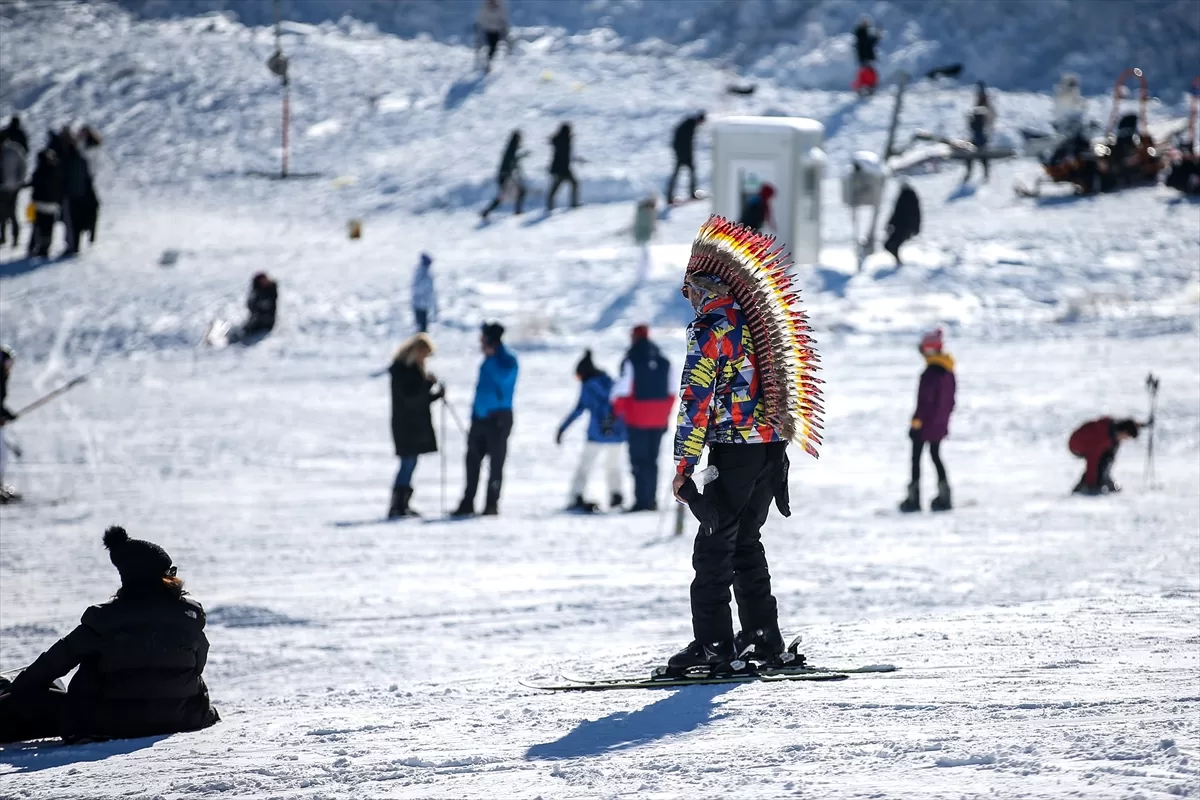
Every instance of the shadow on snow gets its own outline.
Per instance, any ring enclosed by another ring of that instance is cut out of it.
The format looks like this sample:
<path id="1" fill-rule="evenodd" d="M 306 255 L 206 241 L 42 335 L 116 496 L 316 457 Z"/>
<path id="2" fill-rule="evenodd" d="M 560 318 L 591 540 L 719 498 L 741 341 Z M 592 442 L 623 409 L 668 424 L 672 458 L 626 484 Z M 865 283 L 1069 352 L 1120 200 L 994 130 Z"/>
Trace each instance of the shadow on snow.
<path id="1" fill-rule="evenodd" d="M 724 715 L 714 714 L 716 697 L 737 687 L 736 683 L 687 687 L 634 712 L 618 712 L 594 721 L 584 721 L 560 739 L 530 747 L 525 756 L 526 760 L 547 759 L 562 759 L 595 756 L 632 748 L 671 736 L 690 733 L 715 720 L 721 719 Z"/>
<path id="2" fill-rule="evenodd" d="M 75 764 L 102 761 L 110 757 L 128 754 L 150 747 L 167 738 L 165 734 L 147 737 L 70 745 L 57 741 L 22 742 L 0 745 L 0 764 L 6 764 L 15 768 L 16 772 L 32 772 Z"/>

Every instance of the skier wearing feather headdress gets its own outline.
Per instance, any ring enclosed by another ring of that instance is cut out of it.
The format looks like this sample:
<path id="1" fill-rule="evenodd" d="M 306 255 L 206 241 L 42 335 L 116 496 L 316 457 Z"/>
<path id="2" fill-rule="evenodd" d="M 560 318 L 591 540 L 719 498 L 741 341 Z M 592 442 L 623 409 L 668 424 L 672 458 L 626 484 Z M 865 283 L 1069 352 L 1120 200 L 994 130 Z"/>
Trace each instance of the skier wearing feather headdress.
<path id="1" fill-rule="evenodd" d="M 679 502 L 696 501 L 697 489 L 690 477 L 707 445 L 709 465 L 717 467 L 718 477 L 704 490 L 704 506 L 716 509 L 715 524 L 702 526 L 695 543 L 693 561 L 696 574 L 690 590 L 694 641 L 670 659 L 667 670 L 677 674 L 696 669 L 737 669 L 739 660 L 778 661 L 784 650 L 766 556 L 759 536 L 773 499 L 782 515 L 788 516 L 786 444 L 794 441 L 815 456 L 820 434 L 819 382 L 813 375 L 817 359 L 807 335 L 809 328 L 788 275 L 789 257 L 767 236 L 714 215 L 700 230 L 694 242 L 682 291 L 697 313 L 687 333 L 688 349 L 683 370 L 675 448 L 676 476 L 672 486 Z M 730 606 L 730 588 L 737 601 L 741 630 L 735 637 Z"/>

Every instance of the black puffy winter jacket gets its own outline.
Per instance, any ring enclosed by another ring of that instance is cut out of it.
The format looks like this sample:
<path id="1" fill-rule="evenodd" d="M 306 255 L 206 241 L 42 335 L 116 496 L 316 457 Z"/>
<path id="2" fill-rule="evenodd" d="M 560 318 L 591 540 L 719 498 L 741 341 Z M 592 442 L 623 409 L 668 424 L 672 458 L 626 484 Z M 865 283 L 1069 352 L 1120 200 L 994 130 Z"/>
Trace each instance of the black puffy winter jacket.
<path id="1" fill-rule="evenodd" d="M 125 589 L 112 601 L 89 608 L 82 616 L 81 624 L 50 648 L 12 682 L 13 699 L 19 701 L 22 694 L 40 692 L 78 665 L 79 669 L 68 686 L 65 718 L 59 721 L 63 737 L 128 738 L 196 730 L 212 725 L 220 718 L 212 706 L 202 675 L 210 646 L 203 631 L 206 617 L 201 604 L 156 587 L 135 592 Z"/>

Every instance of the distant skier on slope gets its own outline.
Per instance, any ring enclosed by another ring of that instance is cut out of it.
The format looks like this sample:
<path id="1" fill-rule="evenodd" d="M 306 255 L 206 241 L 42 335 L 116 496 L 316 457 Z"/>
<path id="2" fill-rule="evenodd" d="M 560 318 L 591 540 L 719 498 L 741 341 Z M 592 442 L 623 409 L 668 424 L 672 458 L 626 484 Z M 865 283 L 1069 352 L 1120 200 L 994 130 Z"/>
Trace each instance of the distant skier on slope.
<path id="1" fill-rule="evenodd" d="M 760 533 L 773 498 L 783 515 L 788 516 L 786 444 L 795 437 L 806 441 L 811 418 L 799 408 L 816 408 L 801 374 L 814 356 L 802 331 L 808 331 L 782 278 L 785 263 L 772 261 L 767 238 L 715 216 L 702 227 L 694 242 L 682 290 L 697 314 L 687 330 L 688 347 L 682 377 L 674 452 L 676 473 L 672 486 L 676 499 L 684 503 L 697 492 L 691 477 L 706 446 L 709 451 L 708 464 L 720 473 L 703 491 L 704 506 L 716 508 L 716 523 L 697 532 L 692 562 L 696 572 L 690 593 L 694 640 L 667 662 L 667 674 L 676 676 L 701 667 L 712 672 L 739 669 L 733 662 L 749 656 L 768 662 L 779 659 L 785 648 Z M 742 628 L 735 638 L 729 603 L 732 585 Z"/>
<path id="2" fill-rule="evenodd" d="M 436 352 L 433 341 L 426 333 L 420 332 L 406 340 L 398 349 L 390 366 L 392 411 L 391 428 L 395 450 L 400 462 L 393 486 L 387 519 L 421 516 L 410 504 L 413 494 L 412 480 L 420 455 L 437 452 L 438 445 L 432 421 L 431 405 L 444 396 L 445 390 L 426 368 L 426 360 Z"/>
<path id="3" fill-rule="evenodd" d="M 12 234 L 12 245 L 15 249 L 19 245 L 20 231 L 18 200 L 19 194 L 26 184 L 28 164 L 28 153 L 15 138 L 0 140 L 0 245 L 6 244 L 9 230 Z"/>
<path id="4" fill-rule="evenodd" d="M 419 262 L 414 272 L 411 287 L 411 305 L 417 330 L 420 334 L 427 332 L 430 321 L 437 318 L 437 297 L 434 278 L 431 269 L 433 258 L 424 251 L 420 256 Z"/>
<path id="5" fill-rule="evenodd" d="M 10 118 L 9 122 L 6 127 L 0 130 L 0 145 L 9 141 L 13 142 L 21 147 L 25 152 L 29 152 L 29 143 L 27 134 L 23 127 L 20 119 L 18 115 L 14 114 Z"/>
<path id="6" fill-rule="evenodd" d="M 939 492 L 930 505 L 931 511 L 943 511 L 952 509 L 951 493 L 946 472 L 940 456 L 940 444 L 948 434 L 949 419 L 955 405 L 956 383 L 953 358 L 944 351 L 944 335 L 942 329 L 938 328 L 925 334 L 921 339 L 919 350 L 927 365 L 921 377 L 918 389 L 917 406 L 912 418 L 909 433 L 912 443 L 911 476 L 906 499 L 899 505 L 902 512 L 920 512 L 920 466 L 923 449 L 928 443 L 930 456 L 937 474 Z"/>
<path id="7" fill-rule="evenodd" d="M 14 488 L 4 483 L 7 462 L 9 455 L 9 446 L 3 435 L 3 427 L 8 423 L 18 419 L 17 414 L 8 409 L 5 404 L 9 377 L 15 364 L 15 357 L 13 352 L 8 346 L 0 346 L 0 504 L 6 504 L 19 501 L 22 497 Z"/>
<path id="8" fill-rule="evenodd" d="M 995 111 L 986 89 L 985 83 L 981 81 L 977 84 L 975 103 L 968 115 L 968 120 L 971 137 L 971 143 L 980 155 L 966 158 L 966 170 L 963 180 L 964 185 L 970 178 L 974 161 L 978 159 L 982 164 L 984 179 L 985 183 L 989 177 L 989 159 L 982 154 L 986 152 L 994 126 L 995 118 Z"/>
<path id="9" fill-rule="evenodd" d="M 30 181 L 32 189 L 31 199 L 35 212 L 33 228 L 28 247 L 28 255 L 33 258 L 48 258 L 53 236 L 54 225 L 62 213 L 63 197 L 63 182 L 61 166 L 57 152 L 53 146 L 49 145 L 38 153 L 34 172 Z M 56 135 L 52 134 L 52 143 Z"/>
<path id="10" fill-rule="evenodd" d="M 483 72 L 490 72 L 490 68 L 500 42 L 506 39 L 509 26 L 504 0 L 483 0 L 479 8 L 476 19 L 476 29 L 478 34 L 482 34 L 486 48 L 486 61 Z"/>
<path id="11" fill-rule="evenodd" d="M 497 178 L 497 193 L 495 198 L 481 214 L 482 218 L 486 221 L 488 217 L 503 201 L 506 197 L 513 196 L 515 205 L 514 213 L 518 215 L 522 213 L 522 208 L 526 191 L 520 166 L 521 160 L 528 155 L 527 151 L 521 150 L 521 132 L 515 129 L 511 134 L 503 155 Z"/>
<path id="12" fill-rule="evenodd" d="M 921 226 L 921 212 L 918 197 L 910 182 L 904 179 L 894 209 L 887 226 L 888 234 L 884 249 L 893 255 L 898 265 L 903 265 L 898 250 L 906 241 L 919 233 Z"/>
<path id="13" fill-rule="evenodd" d="M 81 739 L 135 738 L 200 730 L 219 722 L 203 677 L 210 646 L 204 633 L 206 618 L 201 604 L 188 597 L 170 556 L 158 544 L 130 538 L 122 527 L 109 527 L 102 538 L 122 583 L 113 599 L 86 609 L 78 626 L 46 651 L 7 685 L 0 685 L 0 743 L 61 736 L 68 744 Z M 79 667 L 65 692 L 58 680 Z"/>
<path id="14" fill-rule="evenodd" d="M 613 386 L 613 379 L 594 365 L 591 351 L 587 350 L 576 366 L 576 375 L 580 382 L 580 395 L 576 406 L 559 427 L 555 438 L 556 444 L 561 445 L 563 436 L 574 421 L 586 411 L 589 415 L 586 441 L 571 485 L 569 511 L 594 512 L 598 510 L 598 504 L 587 500 L 585 496 L 591 471 L 598 459 L 604 459 L 609 495 L 609 509 L 618 510 L 623 504 L 621 469 L 621 449 L 627 438 L 624 423 L 614 415 L 609 396 Z"/>
<path id="15" fill-rule="evenodd" d="M 861 67 L 874 65 L 877 60 L 877 47 L 882 35 L 873 27 L 871 17 L 863 14 L 854 30 L 855 42 L 855 50 L 859 66 Z"/>
<path id="16" fill-rule="evenodd" d="M 658 460 L 662 437 L 666 433 L 676 399 L 670 383 L 674 378 L 670 362 L 649 336 L 649 326 L 642 324 L 632 328 L 631 344 L 622 363 L 618 379 L 613 386 L 610 397 L 615 413 L 624 423 L 627 430 L 629 457 L 634 484 L 634 505 L 628 510 L 632 512 L 657 511 L 658 473 Z"/>
<path id="17" fill-rule="evenodd" d="M 1138 438 L 1141 428 L 1153 424 L 1153 420 L 1143 425 L 1132 419 L 1115 420 L 1111 417 L 1103 417 L 1083 424 L 1072 433 L 1068 443 L 1070 453 L 1086 461 L 1085 472 L 1073 490 L 1074 494 L 1097 495 L 1120 491 L 1120 486 L 1112 479 L 1111 470 L 1121 442 Z"/>
<path id="18" fill-rule="evenodd" d="M 686 118 L 678 124 L 673 133 L 672 146 L 675 159 L 674 167 L 666 188 L 666 203 L 675 204 L 675 187 L 680 171 L 684 168 L 688 169 L 689 183 L 688 199 L 695 198 L 697 194 L 694 148 L 694 140 L 697 127 L 704 123 L 706 118 L 706 113 L 702 111 Z"/>
<path id="19" fill-rule="evenodd" d="M 553 211 L 555 196 L 558 190 L 564 182 L 569 183 L 571 188 L 570 201 L 571 209 L 579 206 L 579 186 L 571 168 L 573 162 L 572 145 L 573 134 L 571 124 L 564 121 L 550 141 L 554 151 L 549 171 L 552 179 L 547 196 L 546 211 Z"/>
<path id="20" fill-rule="evenodd" d="M 498 323 L 493 322 L 482 325 L 480 346 L 485 358 L 480 367 L 468 437 L 466 459 L 466 485 L 463 498 L 453 516 L 472 516 L 484 458 L 489 459 L 489 477 L 486 489 L 484 516 L 498 515 L 498 504 L 503 483 L 503 470 L 507 455 L 508 440 L 513 424 L 513 399 L 518 372 L 518 361 L 502 342 L 504 327 Z"/>

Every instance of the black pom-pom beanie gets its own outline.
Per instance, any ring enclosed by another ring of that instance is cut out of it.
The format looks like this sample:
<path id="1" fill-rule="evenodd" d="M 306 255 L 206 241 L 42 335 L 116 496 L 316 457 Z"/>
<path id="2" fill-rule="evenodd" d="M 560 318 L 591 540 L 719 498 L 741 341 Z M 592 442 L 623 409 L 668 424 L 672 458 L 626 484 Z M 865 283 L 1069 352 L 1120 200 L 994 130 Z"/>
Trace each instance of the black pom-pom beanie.
<path id="1" fill-rule="evenodd" d="M 131 539 L 124 528 L 117 526 L 111 526 L 104 532 L 103 543 L 110 553 L 110 560 L 119 572 L 123 585 L 154 582 L 169 574 L 172 564 L 172 559 L 164 549 L 153 543 L 143 540 Z"/>

